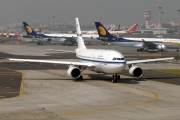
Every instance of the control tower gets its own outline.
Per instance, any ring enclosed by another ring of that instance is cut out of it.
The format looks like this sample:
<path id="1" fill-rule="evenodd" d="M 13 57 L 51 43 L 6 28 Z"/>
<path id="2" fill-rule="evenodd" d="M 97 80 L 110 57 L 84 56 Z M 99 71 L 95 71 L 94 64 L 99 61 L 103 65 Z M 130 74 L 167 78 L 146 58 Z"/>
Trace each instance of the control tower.
<path id="1" fill-rule="evenodd" d="M 151 11 L 147 10 L 144 12 L 144 16 L 146 28 L 149 28 L 149 22 L 151 18 Z"/>

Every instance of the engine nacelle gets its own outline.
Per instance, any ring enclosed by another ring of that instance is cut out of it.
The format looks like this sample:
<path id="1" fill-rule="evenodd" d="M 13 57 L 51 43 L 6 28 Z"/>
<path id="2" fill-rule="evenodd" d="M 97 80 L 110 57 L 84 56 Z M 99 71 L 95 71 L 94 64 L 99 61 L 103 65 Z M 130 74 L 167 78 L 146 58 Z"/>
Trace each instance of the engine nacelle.
<path id="1" fill-rule="evenodd" d="M 142 72 L 143 72 L 141 68 L 137 66 L 132 66 L 129 70 L 129 74 L 136 77 L 141 77 L 142 76 Z"/>
<path id="2" fill-rule="evenodd" d="M 166 50 L 166 46 L 162 44 L 161 44 L 157 46 L 157 49 L 160 51 L 165 51 Z"/>
<path id="3" fill-rule="evenodd" d="M 79 78 L 81 74 L 81 72 L 79 68 L 75 67 L 70 67 L 67 72 L 68 75 L 74 78 Z"/>

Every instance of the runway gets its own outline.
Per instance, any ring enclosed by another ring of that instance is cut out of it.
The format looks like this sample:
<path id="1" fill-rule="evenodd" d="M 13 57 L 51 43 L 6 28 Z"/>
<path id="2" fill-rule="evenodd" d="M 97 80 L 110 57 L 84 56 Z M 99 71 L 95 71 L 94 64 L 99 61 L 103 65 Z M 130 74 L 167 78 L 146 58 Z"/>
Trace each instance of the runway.
<path id="1" fill-rule="evenodd" d="M 3 81 L 0 85 L 7 83 L 3 86 L 10 84 L 15 87 L 13 92 L 17 92 L 18 97 L 8 96 L 13 98 L 2 100 L 0 102 L 0 119 L 6 120 L 33 119 L 31 120 L 40 119 L 48 119 L 59 120 L 72 119 L 85 120 L 83 119 L 92 120 L 108 120 L 113 118 L 115 120 L 124 119 L 141 120 L 148 120 L 152 119 L 157 120 L 161 119 L 166 120 L 172 119 L 175 120 L 180 118 L 180 98 L 179 94 L 180 90 L 179 83 L 180 85 L 180 80 L 178 75 L 166 74 L 152 71 L 150 70 L 157 67 L 178 69 L 179 68 L 178 64 L 174 65 L 175 64 L 160 62 L 159 64 L 155 63 L 149 64 L 139 64 L 144 70 L 143 78 L 139 79 L 129 76 L 127 70 L 121 74 L 121 80 L 116 84 L 111 84 L 111 77 L 113 76 L 99 74 L 86 70 L 83 73 L 85 80 L 81 82 L 74 81 L 71 77 L 67 76 L 67 65 L 38 64 L 40 63 L 11 62 L 6 59 L 1 59 L 0 66 L 1 68 L 0 73 L 8 73 L 7 76 L 3 76 Z M 29 45 L 5 45 L 0 47 L 0 57 L 3 58 L 11 57 L 20 58 L 49 59 L 75 60 L 73 54 L 69 54 L 63 55 L 56 52 L 46 51 L 47 48 L 51 49 L 52 48 L 57 49 L 62 46 L 40 46 L 40 47 Z M 129 53 L 134 49 L 121 48 L 124 53 Z M 75 46 L 71 47 L 61 47 L 69 50 L 73 50 Z M 137 57 L 129 57 L 129 59 L 141 59 L 141 57 Z M 18 82 L 14 83 L 9 80 L 13 78 L 15 82 L 16 77 Z M 11 75 L 16 73 L 20 76 L 19 77 Z M 24 83 L 23 90 L 20 84 Z M 23 91 L 22 95 L 18 94 Z M 24 78 L 20 75 L 24 75 Z"/>

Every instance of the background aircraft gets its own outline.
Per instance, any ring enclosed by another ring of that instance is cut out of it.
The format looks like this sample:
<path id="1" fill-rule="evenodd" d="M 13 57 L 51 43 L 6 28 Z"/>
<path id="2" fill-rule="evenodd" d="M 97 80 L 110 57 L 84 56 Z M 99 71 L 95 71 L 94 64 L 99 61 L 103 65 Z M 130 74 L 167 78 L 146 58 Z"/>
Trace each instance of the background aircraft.
<path id="1" fill-rule="evenodd" d="M 23 24 L 27 34 L 27 36 L 22 36 L 28 38 L 34 38 L 32 39 L 38 41 L 38 44 L 40 44 L 43 42 L 41 41 L 46 41 L 51 42 L 49 41 L 56 42 L 69 42 L 67 43 L 71 42 L 74 43 L 74 41 L 77 41 L 73 38 L 77 38 L 77 34 L 38 34 L 25 22 L 23 22 Z M 96 33 L 96 35 L 90 35 L 84 34 L 83 36 L 85 39 L 84 38 L 85 42 L 99 42 L 99 40 L 95 39 L 99 37 Z"/>
<path id="2" fill-rule="evenodd" d="M 7 37 L 11 38 L 12 37 L 21 37 L 21 34 L 17 33 L 11 33 L 7 27 L 6 31 Z"/>
<path id="3" fill-rule="evenodd" d="M 1 29 L 1 36 L 10 38 L 13 37 L 21 37 L 21 35 L 17 33 L 10 33 L 9 29 L 7 27 L 6 32 L 6 33 L 3 32 L 5 31 Z"/>
<path id="4" fill-rule="evenodd" d="M 140 67 L 136 66 L 136 64 L 141 63 L 153 62 L 158 61 L 169 60 L 174 58 L 164 58 L 150 59 L 140 60 L 126 61 L 124 57 L 120 52 L 112 50 L 108 50 L 92 49 L 87 49 L 84 43 L 81 32 L 78 18 L 75 19 L 76 23 L 77 34 L 78 48 L 71 52 L 75 53 L 74 52 L 76 53 L 77 60 L 78 58 L 79 62 L 61 61 L 46 60 L 24 59 L 16 59 L 10 58 L 9 60 L 23 61 L 30 62 L 48 63 L 57 64 L 64 64 L 69 65 L 69 67 L 67 71 L 67 74 L 73 78 L 78 79 L 83 79 L 82 75 L 82 71 L 86 69 L 87 69 L 91 70 L 95 72 L 108 74 L 112 74 L 113 76 L 112 83 L 117 82 L 118 78 L 119 80 L 120 78 L 119 72 L 120 73 L 125 70 L 126 66 L 130 67 L 129 68 L 129 74 L 137 77 L 141 77 L 142 75 L 142 70 Z"/>
<path id="5" fill-rule="evenodd" d="M 28 35 L 22 37 L 28 38 L 32 38 L 33 40 L 33 41 L 37 42 L 37 45 L 42 45 L 44 43 L 48 43 L 46 42 L 53 43 L 51 42 L 60 43 L 64 43 L 64 42 L 66 39 L 62 37 L 54 36 L 50 36 L 43 34 L 38 34 L 25 22 L 23 22 L 24 27 L 27 34 Z"/>
<path id="6" fill-rule="evenodd" d="M 177 49 L 177 51 L 179 51 L 180 45 L 180 40 L 178 39 L 171 39 L 155 38 L 124 38 L 120 37 L 120 38 L 114 36 L 110 34 L 100 22 L 95 22 L 96 27 L 99 35 L 99 39 L 110 43 L 112 44 L 126 46 L 131 47 L 135 47 L 140 48 L 136 50 L 139 51 L 147 51 L 151 52 L 158 51 L 164 51 L 168 48 L 173 49 Z"/>

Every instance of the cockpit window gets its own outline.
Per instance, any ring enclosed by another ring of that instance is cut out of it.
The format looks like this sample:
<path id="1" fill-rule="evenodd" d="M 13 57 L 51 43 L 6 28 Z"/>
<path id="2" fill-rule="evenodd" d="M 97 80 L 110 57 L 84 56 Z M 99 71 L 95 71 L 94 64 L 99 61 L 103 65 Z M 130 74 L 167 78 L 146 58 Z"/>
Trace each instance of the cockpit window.
<path id="1" fill-rule="evenodd" d="M 124 58 L 113 58 L 113 60 L 124 60 Z"/>

